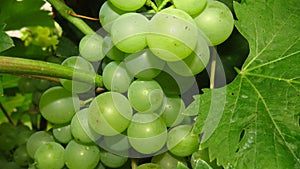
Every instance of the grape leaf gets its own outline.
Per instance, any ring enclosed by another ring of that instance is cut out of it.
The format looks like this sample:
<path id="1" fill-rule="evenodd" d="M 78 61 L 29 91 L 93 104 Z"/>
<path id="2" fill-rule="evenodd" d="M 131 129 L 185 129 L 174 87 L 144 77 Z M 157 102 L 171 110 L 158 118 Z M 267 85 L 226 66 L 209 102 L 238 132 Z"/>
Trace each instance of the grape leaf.
<path id="1" fill-rule="evenodd" d="M 13 40 L 3 31 L 6 25 L 0 22 L 0 52 L 4 51 L 14 46 Z"/>
<path id="2" fill-rule="evenodd" d="M 54 22 L 49 14 L 49 12 L 41 10 L 41 6 L 45 3 L 43 0 L 1 0 L 0 3 L 0 22 L 6 23 L 8 25 L 4 28 L 7 30 L 12 30 L 19 29 L 23 27 L 34 26 L 39 26 L 37 25 L 43 26 L 54 27 Z"/>
<path id="3" fill-rule="evenodd" d="M 203 94 L 199 97 L 195 97 L 195 102 L 200 103 L 199 113 L 194 128 L 195 133 L 202 133 L 202 139 L 201 148 L 209 147 L 210 159 L 217 159 L 218 163 L 228 168 L 239 168 L 243 169 L 264 168 L 282 169 L 285 168 L 300 168 L 300 128 L 299 123 L 300 109 L 300 8 L 298 0 L 291 0 L 287 1 L 277 0 L 245 0 L 240 3 L 234 2 L 234 8 L 237 18 L 236 26 L 240 33 L 248 40 L 250 48 L 250 53 L 234 81 L 225 87 L 214 89 L 205 89 Z"/>

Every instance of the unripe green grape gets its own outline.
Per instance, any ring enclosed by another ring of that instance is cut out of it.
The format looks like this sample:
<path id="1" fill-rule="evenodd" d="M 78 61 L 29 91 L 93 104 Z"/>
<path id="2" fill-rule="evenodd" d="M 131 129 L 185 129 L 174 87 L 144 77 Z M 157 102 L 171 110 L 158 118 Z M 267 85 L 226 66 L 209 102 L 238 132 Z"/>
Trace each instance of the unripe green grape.
<path id="1" fill-rule="evenodd" d="M 158 83 L 156 81 L 152 80 L 137 80 L 133 82 L 132 82 L 128 90 L 128 98 L 130 102 L 130 103 L 134 109 L 141 113 L 152 113 L 158 109 L 162 104 L 164 100 L 164 94 L 162 89 Z"/>
<path id="2" fill-rule="evenodd" d="M 101 7 L 99 13 L 99 19 L 102 26 L 107 32 L 110 32 L 111 28 L 111 26 L 116 19 L 121 15 L 127 12 L 121 10 L 117 8 L 108 1 L 105 1 Z"/>
<path id="3" fill-rule="evenodd" d="M 40 110 L 41 113 L 44 118 L 50 122 L 56 124 L 62 124 L 70 122 L 72 118 L 76 111 L 78 111 L 80 107 L 80 102 L 78 96 L 72 93 L 61 87 L 57 86 L 58 87 L 53 87 L 45 91 L 41 97 L 39 106 Z"/>
<path id="4" fill-rule="evenodd" d="M 168 150 L 173 154 L 180 157 L 185 157 L 190 155 L 194 152 L 198 150 L 199 144 L 199 139 L 197 135 L 194 135 L 191 133 L 192 127 L 191 125 L 181 125 L 174 128 L 173 128 L 168 132 L 167 145 Z"/>
<path id="5" fill-rule="evenodd" d="M 158 75 L 164 67 L 166 62 L 160 59 L 152 53 L 149 49 L 146 49 L 132 54 L 131 54 L 124 59 L 124 63 L 129 73 L 133 75 L 137 78 L 142 79 L 152 79 Z"/>
<path id="6" fill-rule="evenodd" d="M 31 159 L 28 154 L 26 149 L 26 145 L 25 144 L 20 146 L 14 151 L 13 156 L 13 158 L 16 163 L 20 166 L 24 167 L 29 165 L 31 163 Z"/>
<path id="7" fill-rule="evenodd" d="M 50 134 L 45 131 L 38 131 L 30 136 L 26 144 L 26 148 L 28 155 L 32 158 L 34 158 L 34 155 L 37 149 L 42 145 L 48 142 L 54 142 L 54 139 L 51 134 Z"/>
<path id="8" fill-rule="evenodd" d="M 166 97 L 166 101 L 163 107 L 163 113 L 162 111 L 161 117 L 164 121 L 165 122 L 167 127 L 171 127 L 175 126 L 179 124 L 183 121 L 184 117 L 181 113 L 185 109 L 185 105 L 183 101 L 180 97 Z"/>
<path id="9" fill-rule="evenodd" d="M 119 134 L 124 131 L 125 131 L 129 124 L 132 118 L 133 112 L 132 108 L 127 98 L 121 94 L 116 92 L 106 92 L 97 96 L 91 103 L 89 107 L 88 122 L 92 129 L 98 133 L 105 136 L 111 136 Z"/>
<path id="10" fill-rule="evenodd" d="M 133 117 L 132 121 L 129 126 L 127 130 L 128 136 L 129 141 L 131 145 L 136 151 L 141 153 L 144 154 L 151 154 L 156 152 L 162 149 L 164 146 L 166 142 L 167 136 L 167 128 L 165 124 L 161 118 L 156 114 L 152 113 L 153 114 L 146 114 L 136 113 Z"/>
<path id="11" fill-rule="evenodd" d="M 136 169 L 164 169 L 157 164 L 153 163 L 145 163 L 141 165 L 140 164 L 137 168 L 136 166 Z"/>
<path id="12" fill-rule="evenodd" d="M 174 62 L 169 62 L 167 63 L 170 68 L 176 73 L 182 76 L 193 76 L 199 73 L 205 69 L 209 61 L 210 57 L 210 53 L 208 45 L 204 38 L 199 33 L 197 46 L 196 47 L 194 51 L 189 56 L 182 60 Z"/>
<path id="13" fill-rule="evenodd" d="M 32 80 L 34 84 L 35 88 L 41 91 L 43 91 L 47 89 L 51 86 L 51 84 L 48 80 L 40 79 L 32 79 Z"/>
<path id="14" fill-rule="evenodd" d="M 18 132 L 14 126 L 12 124 L 8 123 L 4 123 L 0 124 L 0 150 L 4 151 L 8 151 L 13 149 L 17 144 L 17 136 Z"/>
<path id="15" fill-rule="evenodd" d="M 90 74 L 95 74 L 95 71 L 92 64 L 83 58 L 78 56 L 73 56 L 64 60 L 61 65 L 73 68 L 73 78 L 75 78 L 79 75 L 76 74 L 84 72 Z M 74 93 L 83 93 L 88 91 L 94 86 L 93 82 L 88 82 L 90 83 L 85 82 L 81 82 L 74 80 L 60 79 L 60 82 L 64 88 Z"/>
<path id="16" fill-rule="evenodd" d="M 17 140 L 17 145 L 20 146 L 24 144 L 26 144 L 26 143 L 29 138 L 34 132 L 35 131 L 29 130 L 31 129 L 27 126 L 23 125 L 18 125 L 16 128 L 18 134 L 17 135 L 16 142 Z"/>
<path id="17" fill-rule="evenodd" d="M 109 0 L 113 5 L 122 10 L 127 11 L 134 11 L 142 7 L 143 7 L 143 6 L 146 2 L 146 0 Z"/>
<path id="18" fill-rule="evenodd" d="M 73 139 L 71 131 L 70 124 L 66 125 L 58 125 L 53 128 L 53 135 L 56 140 L 61 143 L 66 144 Z"/>
<path id="19" fill-rule="evenodd" d="M 203 12 L 196 17 L 194 19 L 197 24 L 198 27 L 207 37 L 209 45 L 214 46 L 222 43 L 229 37 L 233 30 L 234 26 L 234 19 L 230 9 L 223 3 L 218 1 L 208 1 L 207 7 L 205 8 Z"/>
<path id="20" fill-rule="evenodd" d="M 74 137 L 74 139 L 80 142 L 88 144 L 88 143 L 92 143 L 94 142 L 102 136 L 100 135 L 94 131 L 92 129 L 88 124 L 88 115 L 89 111 L 88 108 L 86 108 L 79 111 L 74 115 L 72 120 L 71 123 L 71 132 Z"/>
<path id="21" fill-rule="evenodd" d="M 196 35 L 198 30 L 194 21 L 188 14 L 181 10 L 177 9 L 173 9 L 165 9 L 155 14 L 151 19 L 149 23 L 149 33 L 147 36 L 147 42 L 150 50 L 157 56 L 163 60 L 170 61 L 177 61 L 185 58 L 192 53 L 197 43 L 197 39 Z"/>
<path id="22" fill-rule="evenodd" d="M 149 21 L 144 15 L 137 13 L 126 13 L 115 20 L 111 28 L 111 37 L 112 41 L 116 46 L 118 49 L 124 52 L 129 53 L 133 53 L 139 51 L 143 49 L 147 46 L 146 39 L 146 35 L 148 32 L 148 25 Z"/>
<path id="23" fill-rule="evenodd" d="M 126 54 L 118 49 L 113 43 L 110 36 L 108 35 L 104 37 L 102 45 L 103 54 L 107 56 L 109 59 L 119 61 L 123 60 L 125 58 Z"/>
<path id="24" fill-rule="evenodd" d="M 179 96 L 180 94 L 180 89 L 175 79 L 168 73 L 164 71 L 161 71 L 159 75 L 154 78 L 154 80 L 158 82 L 163 90 L 166 96 Z"/>
<path id="25" fill-rule="evenodd" d="M 127 162 L 128 158 L 126 157 L 119 156 L 109 152 L 102 150 L 100 153 L 100 159 L 101 163 L 110 168 L 117 168 L 122 166 Z"/>
<path id="26" fill-rule="evenodd" d="M 37 168 L 42 169 L 50 169 L 48 168 L 55 169 L 59 169 L 63 168 L 64 164 L 64 149 L 59 143 L 53 142 L 49 142 L 40 146 L 36 151 L 34 157 L 37 167 Z"/>
<path id="27" fill-rule="evenodd" d="M 102 51 L 102 47 L 103 37 L 100 35 L 96 33 L 92 34 L 85 35 L 80 41 L 79 46 L 79 52 L 82 57 L 91 62 L 95 62 L 99 61 L 104 58 L 105 55 L 104 55 Z"/>
<path id="28" fill-rule="evenodd" d="M 161 165 L 159 166 L 163 169 L 176 169 L 177 167 L 178 162 L 180 162 L 184 164 L 187 164 L 185 159 L 183 157 L 179 157 L 175 156 L 168 152 L 167 152 L 160 154 L 153 157 L 152 156 L 151 162 L 156 164 Z"/>
<path id="29" fill-rule="evenodd" d="M 132 80 L 132 78 L 130 74 L 127 71 L 124 64 L 117 61 L 112 61 L 106 65 L 103 71 L 103 83 L 105 87 L 109 90 L 118 92 L 122 93 L 127 91 L 130 84 Z"/>
<path id="30" fill-rule="evenodd" d="M 113 153 L 120 154 L 128 155 L 128 151 L 131 147 L 129 143 L 128 138 L 126 135 L 122 134 L 117 134 L 119 135 L 111 136 L 104 136 L 103 139 L 103 143 L 104 143 L 102 147 L 103 147 L 109 151 Z"/>
<path id="31" fill-rule="evenodd" d="M 172 0 L 173 4 L 174 4 L 175 8 L 180 9 L 188 13 L 189 15 L 194 16 L 198 15 L 199 14 L 205 9 L 207 2 L 207 0 Z"/>
<path id="32" fill-rule="evenodd" d="M 96 167 L 99 162 L 100 158 L 100 151 L 97 145 L 87 145 L 81 144 L 73 140 L 69 142 L 65 149 L 64 158 L 65 163 L 68 168 L 71 169 L 91 169 Z"/>
<path id="33" fill-rule="evenodd" d="M 18 87 L 21 93 L 31 93 L 35 91 L 36 90 L 33 79 L 32 78 L 22 77 L 18 80 Z"/>

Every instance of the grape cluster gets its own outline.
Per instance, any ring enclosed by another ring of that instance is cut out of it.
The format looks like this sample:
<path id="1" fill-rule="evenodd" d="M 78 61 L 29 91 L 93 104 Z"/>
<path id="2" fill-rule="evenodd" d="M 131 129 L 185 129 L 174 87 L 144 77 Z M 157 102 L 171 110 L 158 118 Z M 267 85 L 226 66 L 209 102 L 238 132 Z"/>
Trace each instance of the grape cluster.
<path id="1" fill-rule="evenodd" d="M 37 131 L 30 136 L 27 142 L 20 146 L 27 154 L 25 162 L 20 165 L 43 169 L 51 168 L 55 169 L 68 168 L 72 169 L 115 168 L 123 168 L 130 167 L 129 158 L 145 158 L 149 160 L 140 164 L 137 169 L 157 168 L 167 169 L 176 167 L 178 163 L 191 167 L 195 167 L 196 163 L 211 164 L 208 160 L 200 161 L 208 156 L 206 150 L 199 150 L 199 136 L 193 134 L 193 117 L 182 114 L 189 103 L 183 96 L 187 91 L 200 89 L 194 87 L 195 81 L 194 77 L 205 69 L 210 59 L 210 46 L 215 46 L 225 41 L 230 35 L 233 29 L 233 17 L 229 7 L 218 1 L 196 0 L 174 0 L 165 8 L 153 13 L 147 9 L 146 4 L 150 1 L 142 0 L 109 0 L 104 3 L 99 12 L 99 18 L 104 30 L 105 34 L 90 34 L 83 37 L 79 44 L 80 56 L 73 56 L 64 60 L 61 65 L 73 68 L 74 72 L 73 76 L 75 80 L 78 73 L 85 72 L 89 74 L 101 73 L 105 92 L 95 93 L 95 84 L 73 80 L 60 79 L 61 86 L 48 87 L 38 100 L 39 111 L 51 126 L 49 131 Z M 9 150 L 15 149 L 14 144 Z"/>

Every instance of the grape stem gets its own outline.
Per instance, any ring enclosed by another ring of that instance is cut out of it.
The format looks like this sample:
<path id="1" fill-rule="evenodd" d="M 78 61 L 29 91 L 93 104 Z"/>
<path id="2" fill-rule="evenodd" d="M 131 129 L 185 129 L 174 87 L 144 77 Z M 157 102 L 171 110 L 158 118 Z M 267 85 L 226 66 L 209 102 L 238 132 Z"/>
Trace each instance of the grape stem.
<path id="1" fill-rule="evenodd" d="M 21 75 L 26 75 L 34 77 L 34 76 L 38 76 L 60 78 L 64 79 L 73 80 L 89 83 L 94 83 L 98 87 L 103 87 L 102 76 L 101 76 L 97 74 L 93 74 L 87 73 L 83 71 L 76 71 L 76 76 L 72 76 L 74 72 L 72 68 L 53 63 L 42 61 L 29 59 L 19 58 L 12 57 L 0 56 L 0 73 L 4 73 L 18 75 L 23 74 Z"/>
<path id="2" fill-rule="evenodd" d="M 88 26 L 81 18 L 75 17 L 69 14 L 71 13 L 75 13 L 71 8 L 66 5 L 63 1 L 59 0 L 47 0 L 59 13 L 61 16 L 70 22 L 79 29 L 79 30 L 85 34 L 93 34 L 96 32 Z"/>
<path id="3" fill-rule="evenodd" d="M 150 7 L 156 12 L 158 11 L 158 9 L 155 3 L 151 0 L 147 0 L 146 3 L 146 5 Z"/>
<path id="4" fill-rule="evenodd" d="M 15 125 L 15 124 L 11 117 L 6 110 L 2 104 L 1 102 L 0 104 L 0 109 L 8 120 L 10 124 L 11 123 L 14 127 Z"/>
<path id="5" fill-rule="evenodd" d="M 162 10 L 167 4 L 167 3 L 171 1 L 172 0 L 163 0 L 163 1 L 159 6 L 157 10 L 158 11 Z"/>

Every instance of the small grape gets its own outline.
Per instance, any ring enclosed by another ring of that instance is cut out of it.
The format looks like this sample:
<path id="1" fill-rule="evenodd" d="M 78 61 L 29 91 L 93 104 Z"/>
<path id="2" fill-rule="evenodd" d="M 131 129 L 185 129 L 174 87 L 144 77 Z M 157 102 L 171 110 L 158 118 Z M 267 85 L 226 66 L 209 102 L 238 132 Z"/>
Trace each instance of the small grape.
<path id="1" fill-rule="evenodd" d="M 97 145 L 87 145 L 81 144 L 73 140 L 69 142 L 65 149 L 64 158 L 65 163 L 68 168 L 71 169 L 91 169 L 96 167 L 99 162 L 100 158 L 100 151 Z"/>
<path id="2" fill-rule="evenodd" d="M 152 80 L 147 80 L 149 81 L 143 80 L 137 80 L 133 82 L 132 82 L 128 90 L 128 98 L 133 108 L 139 112 L 144 113 L 152 113 L 159 108 L 162 104 L 164 100 L 164 94 L 162 89 L 158 83 L 156 81 Z"/>
<path id="3" fill-rule="evenodd" d="M 39 106 L 40 110 L 41 113 L 44 118 L 50 122 L 56 124 L 62 124 L 70 122 L 75 112 L 79 110 L 80 105 L 78 96 L 72 93 L 61 87 L 57 86 L 58 87 L 53 87 L 45 91 L 41 97 Z"/>
<path id="4" fill-rule="evenodd" d="M 102 49 L 103 38 L 102 36 L 96 33 L 94 34 L 90 34 L 86 35 L 80 40 L 79 47 L 79 52 L 82 57 L 91 62 L 95 62 L 99 61 L 105 57 L 104 52 L 103 54 Z"/>
<path id="5" fill-rule="evenodd" d="M 128 73 L 123 63 L 121 63 L 117 61 L 112 61 L 106 65 L 103 71 L 103 82 L 105 87 L 109 90 L 118 92 L 122 93 L 127 91 L 132 79 L 131 75 Z"/>
<path id="6" fill-rule="evenodd" d="M 193 135 L 191 132 L 192 126 L 190 125 L 181 125 L 171 129 L 168 134 L 167 145 L 167 147 L 171 153 L 177 156 L 181 157 L 185 157 L 190 155 L 198 149 L 199 145 L 199 139 L 197 135 Z"/>
<path id="7" fill-rule="evenodd" d="M 109 152 L 102 150 L 100 153 L 100 159 L 101 163 L 108 167 L 113 168 L 117 168 L 122 166 L 127 162 L 128 158 L 126 157 L 119 156 Z"/>
<path id="8" fill-rule="evenodd" d="M 38 148 L 42 145 L 48 142 L 54 142 L 54 139 L 51 134 L 50 134 L 45 131 L 39 131 L 37 132 L 36 132 L 30 136 L 26 144 L 26 148 L 28 155 L 32 158 L 34 158 L 34 155 Z"/>
<path id="9" fill-rule="evenodd" d="M 105 1 L 103 5 L 101 7 L 99 12 L 99 16 L 100 22 L 103 28 L 108 32 L 110 32 L 111 28 L 111 26 L 116 19 L 121 15 L 127 12 L 121 10 L 117 8 L 113 5 L 112 5 L 110 1 Z"/>
<path id="10" fill-rule="evenodd" d="M 213 46 L 223 43 L 230 35 L 232 33 L 234 26 L 234 19 L 232 14 L 230 10 L 224 3 L 217 1 L 208 1 L 207 7 L 206 7 L 204 11 L 194 18 L 195 21 L 199 29 L 206 35 L 208 39 L 208 43 Z"/>
<path id="11" fill-rule="evenodd" d="M 63 168 L 64 164 L 64 149 L 59 143 L 53 142 L 49 142 L 40 146 L 36 151 L 34 155 L 35 163 L 36 161 L 37 168 L 42 169 L 50 169 L 48 168 L 55 169 L 59 169 Z"/>
<path id="12" fill-rule="evenodd" d="M 146 114 L 136 113 L 133 117 L 132 121 L 129 126 L 127 130 L 129 141 L 132 147 L 137 151 L 144 154 L 151 154 L 156 152 L 163 148 L 166 142 L 167 136 L 167 129 L 165 124 L 161 118 L 156 114 L 152 113 L 153 114 Z"/>
<path id="13" fill-rule="evenodd" d="M 133 112 L 133 111 L 127 98 L 121 94 L 116 92 L 106 92 L 97 96 L 91 103 L 89 107 L 88 122 L 92 129 L 98 133 L 105 136 L 111 136 L 119 134 L 124 131 L 125 131 L 129 124 L 132 118 Z"/>
<path id="14" fill-rule="evenodd" d="M 148 25 L 149 21 L 144 15 L 137 13 L 127 13 L 123 15 L 122 15 L 115 20 L 111 28 L 111 37 L 112 41 L 116 46 L 117 48 L 126 53 L 133 53 L 139 51 L 143 49 L 147 46 L 146 39 L 146 35 L 148 32 Z"/>
<path id="15" fill-rule="evenodd" d="M 73 68 L 73 78 L 77 79 L 78 73 L 85 72 L 89 74 L 95 74 L 95 71 L 92 64 L 83 58 L 78 56 L 73 56 L 64 60 L 61 65 Z M 94 86 L 93 82 L 88 83 L 86 82 L 81 82 L 74 80 L 60 79 L 60 82 L 64 88 L 72 92 L 73 93 L 83 93 L 88 91 Z"/>
<path id="16" fill-rule="evenodd" d="M 58 125 L 53 128 L 53 135 L 56 140 L 61 143 L 66 144 L 74 138 L 72 136 L 70 124 L 67 125 Z"/>

